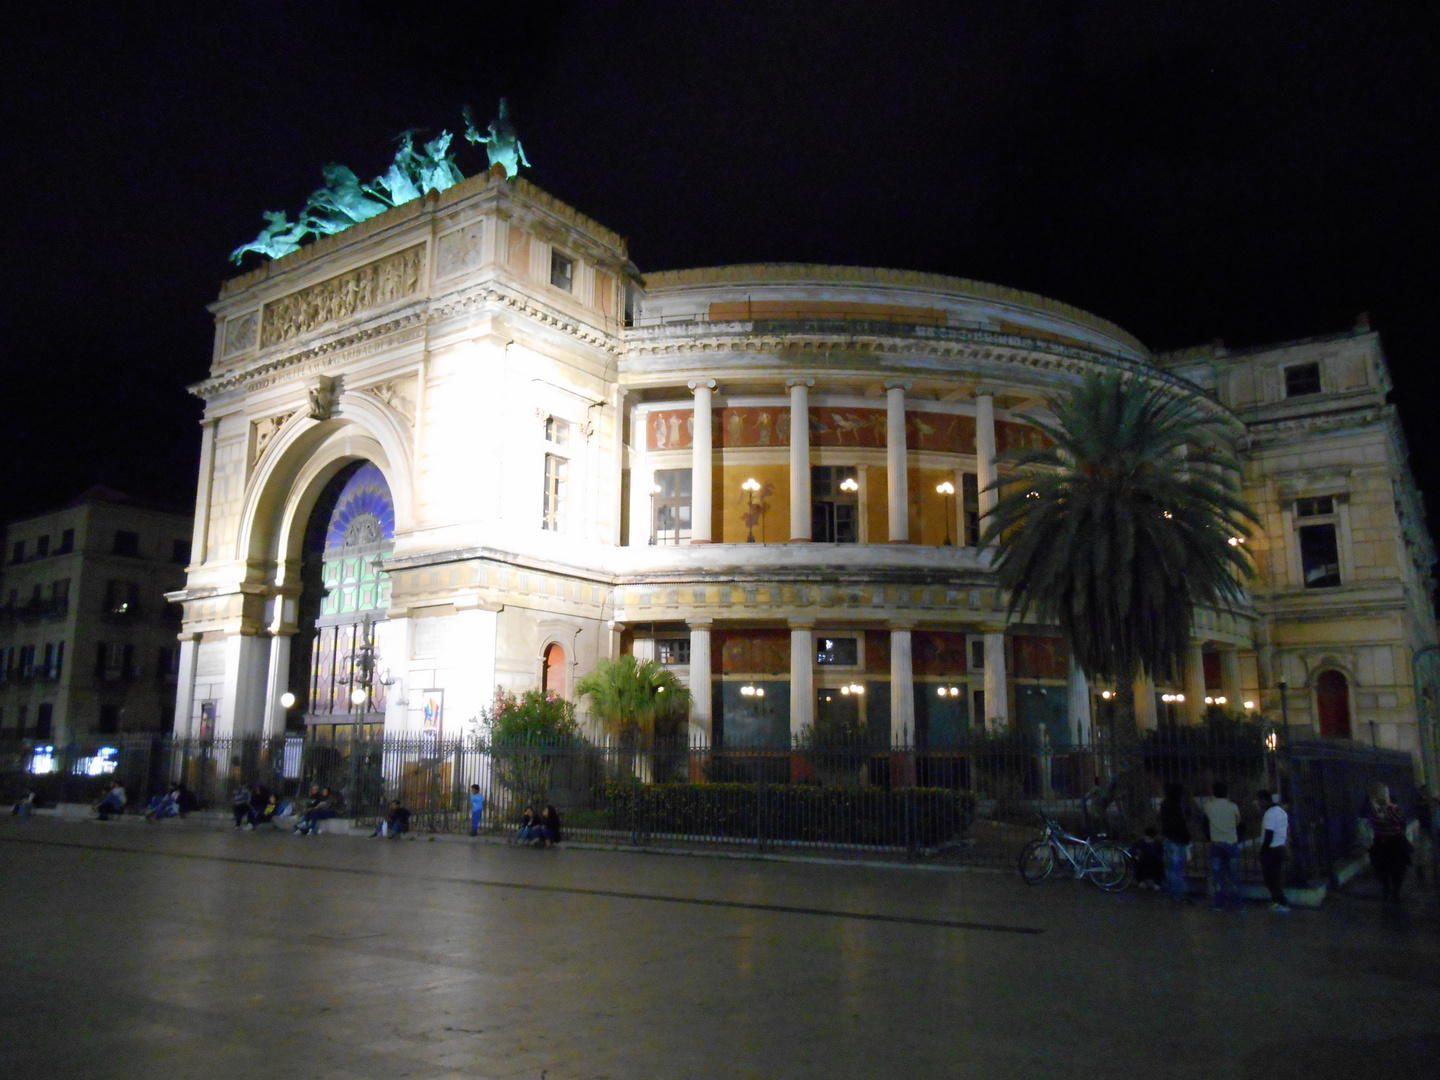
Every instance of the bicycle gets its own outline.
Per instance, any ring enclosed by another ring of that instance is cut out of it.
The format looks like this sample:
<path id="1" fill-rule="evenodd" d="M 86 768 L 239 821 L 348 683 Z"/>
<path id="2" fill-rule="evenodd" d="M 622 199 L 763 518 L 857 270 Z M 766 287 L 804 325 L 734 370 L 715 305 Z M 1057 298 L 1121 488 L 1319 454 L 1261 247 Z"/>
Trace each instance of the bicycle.
<path id="1" fill-rule="evenodd" d="M 1019 858 L 1019 869 L 1027 884 L 1037 884 L 1049 877 L 1062 858 L 1071 865 L 1077 878 L 1086 877 L 1103 891 L 1118 892 L 1127 887 L 1133 877 L 1130 856 L 1122 845 L 1101 835 L 1089 841 L 1067 833 L 1055 822 L 1040 814 L 1044 828 L 1042 836 L 1030 842 L 1023 848 Z"/>

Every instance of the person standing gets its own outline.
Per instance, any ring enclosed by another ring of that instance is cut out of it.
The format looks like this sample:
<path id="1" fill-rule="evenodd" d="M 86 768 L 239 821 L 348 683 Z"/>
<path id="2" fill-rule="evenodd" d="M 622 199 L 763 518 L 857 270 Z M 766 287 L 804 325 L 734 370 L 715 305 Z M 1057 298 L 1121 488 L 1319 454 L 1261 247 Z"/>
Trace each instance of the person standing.
<path id="1" fill-rule="evenodd" d="M 1164 889 L 1173 901 L 1182 902 L 1187 900 L 1187 887 L 1185 877 L 1185 865 L 1192 839 L 1187 819 L 1185 791 L 1182 785 L 1173 782 L 1166 785 L 1164 798 L 1160 807 L 1160 819 L 1164 864 Z"/>
<path id="2" fill-rule="evenodd" d="M 1286 845 L 1288 836 L 1288 814 L 1279 803 L 1279 795 L 1262 790 L 1256 793 L 1256 801 L 1262 812 L 1260 858 L 1265 882 L 1270 892 L 1272 902 L 1270 911 L 1280 913 L 1288 913 L 1290 909 L 1282 884 Z"/>
<path id="3" fill-rule="evenodd" d="M 477 836 L 483 812 L 484 800 L 478 784 L 471 784 L 470 789 L 470 835 L 473 837 Z"/>
<path id="4" fill-rule="evenodd" d="M 232 802 L 233 828 L 238 830 L 243 826 L 251 813 L 253 793 L 250 787 L 243 783 L 237 787 L 232 795 Z"/>
<path id="5" fill-rule="evenodd" d="M 1398 903 L 1405 870 L 1410 861 L 1410 845 L 1405 835 L 1405 817 L 1400 807 L 1391 800 L 1389 789 L 1384 784 L 1376 783 L 1371 786 L 1366 816 L 1374 837 L 1369 853 L 1373 869 L 1382 883 L 1383 899 Z"/>
<path id="6" fill-rule="evenodd" d="M 1212 880 L 1214 910 L 1222 910 L 1227 907 L 1238 909 L 1242 906 L 1238 881 L 1240 809 L 1228 796 L 1228 785 L 1223 782 L 1215 782 L 1212 787 L 1213 797 L 1205 801 L 1203 808 L 1209 825 L 1211 845 L 1210 864 Z"/>

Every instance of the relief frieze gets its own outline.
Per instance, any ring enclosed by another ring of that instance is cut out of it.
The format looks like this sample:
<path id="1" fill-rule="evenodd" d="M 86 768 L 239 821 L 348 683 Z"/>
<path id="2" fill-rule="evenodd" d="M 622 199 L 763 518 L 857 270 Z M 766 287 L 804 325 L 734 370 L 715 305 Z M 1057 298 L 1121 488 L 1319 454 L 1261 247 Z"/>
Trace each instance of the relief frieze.
<path id="1" fill-rule="evenodd" d="M 228 320 L 225 325 L 224 333 L 223 354 L 228 356 L 251 349 L 256 345 L 260 315 L 259 309 Z"/>
<path id="2" fill-rule="evenodd" d="M 319 283 L 264 305 L 261 332 L 261 346 L 267 348 L 290 340 L 326 325 L 416 294 L 420 289 L 424 255 L 424 245 L 418 245 Z"/>

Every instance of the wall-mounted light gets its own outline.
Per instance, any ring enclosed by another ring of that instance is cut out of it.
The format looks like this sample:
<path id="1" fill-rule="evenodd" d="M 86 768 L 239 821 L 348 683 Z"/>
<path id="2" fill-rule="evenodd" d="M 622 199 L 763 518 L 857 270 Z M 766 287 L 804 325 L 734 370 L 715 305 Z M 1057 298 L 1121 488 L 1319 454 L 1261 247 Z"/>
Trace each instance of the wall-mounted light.
<path id="1" fill-rule="evenodd" d="M 758 687 L 753 684 L 746 684 L 740 688 L 740 695 L 747 697 L 764 697 L 765 692 L 763 687 Z"/>
<path id="2" fill-rule="evenodd" d="M 1249 700 L 1243 701 L 1243 708 L 1248 711 L 1255 709 L 1255 703 Z"/>
<path id="3" fill-rule="evenodd" d="M 1101 692 L 1101 698 L 1106 701 L 1110 701 L 1114 697 L 1114 693 L 1108 689 Z"/>
<path id="4" fill-rule="evenodd" d="M 848 493 L 853 493 L 858 491 L 858 483 L 855 478 L 849 477 L 840 483 L 840 489 Z"/>

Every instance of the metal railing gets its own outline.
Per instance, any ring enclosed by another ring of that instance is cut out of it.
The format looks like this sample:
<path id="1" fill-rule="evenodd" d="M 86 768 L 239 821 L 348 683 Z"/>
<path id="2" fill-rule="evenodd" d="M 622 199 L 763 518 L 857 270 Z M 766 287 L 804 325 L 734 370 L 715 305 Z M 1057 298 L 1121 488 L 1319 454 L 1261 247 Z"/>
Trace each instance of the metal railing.
<path id="1" fill-rule="evenodd" d="M 327 787 L 344 799 L 346 815 L 373 823 L 394 799 L 409 807 L 416 830 L 468 831 L 470 785 L 477 784 L 486 799 L 481 828 L 499 834 L 515 829 L 525 808 L 556 807 L 568 835 L 628 844 L 705 845 L 758 850 L 821 849 L 858 855 L 880 853 L 1010 868 L 1043 813 L 1081 834 L 1103 832 L 1128 840 L 1152 823 L 1165 783 L 1178 783 L 1197 801 L 1222 780 L 1257 834 L 1256 791 L 1280 789 L 1292 813 L 1294 869 L 1309 880 L 1325 879 L 1359 841 L 1353 826 L 1365 782 L 1383 778 L 1403 800 L 1414 790 L 1406 756 L 1347 745 L 1289 744 L 1278 730 L 1237 723 L 1163 728 L 1134 741 L 1105 738 L 1062 745 L 1014 734 L 971 738 L 943 746 L 850 745 L 817 746 L 797 738 L 788 746 L 619 741 L 494 743 L 480 739 L 439 740 L 416 737 L 320 740 L 303 736 L 191 740 L 160 736 L 95 737 L 62 748 L 25 739 L 0 742 L 0 792 L 11 802 L 33 789 L 40 803 L 94 802 L 110 779 L 122 783 L 134 808 L 183 781 L 203 808 L 225 811 L 239 786 L 264 787 L 284 800 L 301 803 L 312 786 Z M 1202 873 L 1208 851 L 1196 802 L 1192 869 Z M 1258 852 L 1245 849 L 1242 872 L 1259 879 Z"/>

